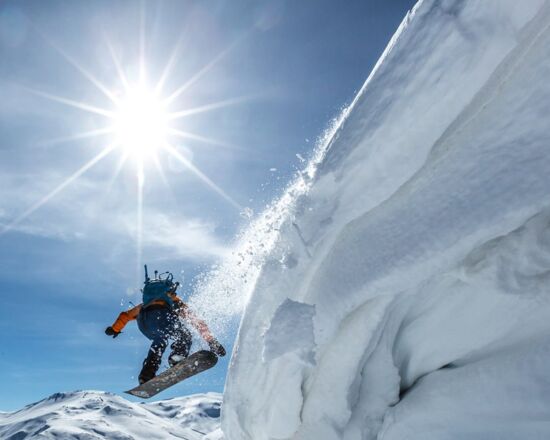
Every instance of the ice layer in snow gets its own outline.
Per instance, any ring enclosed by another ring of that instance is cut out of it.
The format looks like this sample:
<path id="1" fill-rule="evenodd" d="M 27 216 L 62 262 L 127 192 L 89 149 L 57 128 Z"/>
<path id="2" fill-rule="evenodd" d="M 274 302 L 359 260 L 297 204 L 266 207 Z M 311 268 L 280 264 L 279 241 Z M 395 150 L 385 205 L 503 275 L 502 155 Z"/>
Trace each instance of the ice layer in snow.
<path id="1" fill-rule="evenodd" d="M 550 3 L 543 0 L 424 1 L 408 14 L 358 95 L 323 142 L 306 170 L 280 199 L 258 218 L 245 235 L 239 261 L 224 264 L 205 286 L 213 291 L 238 291 L 246 282 L 242 305 L 245 309 L 226 385 L 222 427 L 227 440 L 316 439 L 314 440 L 550 439 L 550 172 Z"/>

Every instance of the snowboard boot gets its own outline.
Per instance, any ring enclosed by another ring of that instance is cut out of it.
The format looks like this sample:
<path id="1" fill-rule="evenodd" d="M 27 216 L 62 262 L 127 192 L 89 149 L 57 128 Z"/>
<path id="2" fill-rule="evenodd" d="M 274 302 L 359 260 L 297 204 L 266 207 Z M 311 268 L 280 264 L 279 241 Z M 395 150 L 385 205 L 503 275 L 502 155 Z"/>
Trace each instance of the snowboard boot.
<path id="1" fill-rule="evenodd" d="M 169 355 L 168 362 L 171 368 L 175 365 L 188 357 L 190 349 L 191 343 L 191 336 L 187 337 L 187 334 L 183 333 L 171 344 L 171 354 Z"/>
<path id="2" fill-rule="evenodd" d="M 186 359 L 186 356 L 179 355 L 177 354 L 171 354 L 168 359 L 169 366 L 172 367 L 173 367 L 178 363 Z"/>
<path id="3" fill-rule="evenodd" d="M 151 349 L 143 363 L 143 366 L 138 378 L 140 385 L 154 378 L 161 364 L 162 358 L 163 357 L 156 352 Z"/>

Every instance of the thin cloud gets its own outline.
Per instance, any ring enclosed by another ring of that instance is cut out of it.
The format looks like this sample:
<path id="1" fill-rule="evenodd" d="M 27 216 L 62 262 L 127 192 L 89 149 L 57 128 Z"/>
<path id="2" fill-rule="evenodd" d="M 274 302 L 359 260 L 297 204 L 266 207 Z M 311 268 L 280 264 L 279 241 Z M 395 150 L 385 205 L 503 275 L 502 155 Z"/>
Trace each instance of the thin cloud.
<path id="1" fill-rule="evenodd" d="M 126 239 L 131 249 L 137 237 L 135 203 L 132 199 L 116 192 L 110 194 L 112 200 L 106 204 L 106 193 L 97 190 L 96 177 L 83 176 L 62 194 L 52 199 L 48 205 L 13 227 L 11 231 L 65 241 L 88 240 L 92 234 L 96 243 L 111 243 L 120 239 Z M 221 238 L 215 222 L 199 218 L 189 218 L 181 213 L 169 215 L 148 206 L 144 214 L 143 227 L 143 250 L 148 256 L 163 259 L 181 258 L 196 262 L 206 262 L 223 258 L 231 253 L 230 245 Z M 47 177 L 41 177 L 39 186 L 36 179 L 24 179 L 24 183 L 12 175 L 3 175 L 0 179 L 3 188 L 9 188 L 10 197 L 4 199 L 4 205 L 0 209 L 0 228 L 10 223 L 23 207 L 34 202 L 44 188 L 53 187 L 59 180 L 59 173 L 48 173 Z M 106 210 L 109 214 L 109 222 L 97 221 L 104 217 Z M 107 209 L 114 204 L 118 207 L 116 211 Z M 63 216 L 59 217 L 59 212 L 63 212 Z"/>
<path id="2" fill-rule="evenodd" d="M 144 222 L 143 241 L 144 247 L 164 254 L 166 258 L 184 258 L 194 260 L 207 260 L 223 258 L 230 254 L 231 248 L 225 243 L 220 240 L 215 231 L 216 227 L 213 223 L 196 218 L 191 219 L 179 217 L 175 219 L 161 213 L 148 213 L 147 217 Z"/>

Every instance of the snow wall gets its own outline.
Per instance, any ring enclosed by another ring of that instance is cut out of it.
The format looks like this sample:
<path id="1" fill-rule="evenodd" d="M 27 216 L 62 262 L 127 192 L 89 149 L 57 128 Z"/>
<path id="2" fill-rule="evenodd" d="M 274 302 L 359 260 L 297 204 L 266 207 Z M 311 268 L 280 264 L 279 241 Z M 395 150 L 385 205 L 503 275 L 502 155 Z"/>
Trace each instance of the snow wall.
<path id="1" fill-rule="evenodd" d="M 320 145 L 313 160 L 287 192 L 257 219 L 245 236 L 237 260 L 225 263 L 204 288 L 226 293 L 226 303 L 213 296 L 211 307 L 245 308 L 227 380 L 222 413 L 223 433 L 228 440 L 309 439 L 314 440 L 351 439 L 549 439 L 550 431 L 550 2 L 534 0 L 425 1 L 421 1 L 406 17 L 361 91 Z M 251 294 L 239 296 L 227 292 L 242 288 Z"/>

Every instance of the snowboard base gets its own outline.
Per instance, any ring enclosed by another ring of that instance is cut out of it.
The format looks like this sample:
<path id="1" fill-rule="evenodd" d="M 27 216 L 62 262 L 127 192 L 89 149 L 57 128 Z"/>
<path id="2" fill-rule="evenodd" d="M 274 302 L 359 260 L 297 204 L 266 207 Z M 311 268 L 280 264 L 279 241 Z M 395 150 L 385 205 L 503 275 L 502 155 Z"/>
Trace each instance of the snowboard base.
<path id="1" fill-rule="evenodd" d="M 192 354 L 187 358 L 148 381 L 132 389 L 124 392 L 142 398 L 149 398 L 170 387 L 180 382 L 201 372 L 211 368 L 217 363 L 218 358 L 212 351 L 202 350 Z"/>

